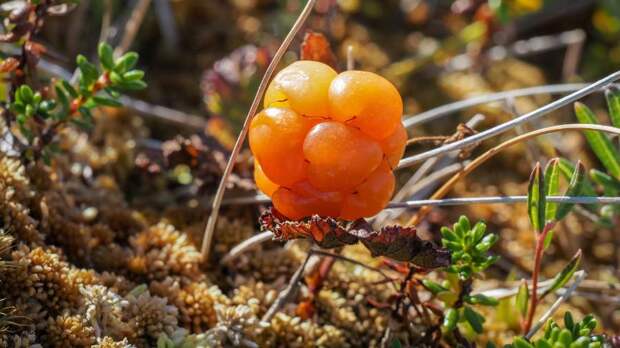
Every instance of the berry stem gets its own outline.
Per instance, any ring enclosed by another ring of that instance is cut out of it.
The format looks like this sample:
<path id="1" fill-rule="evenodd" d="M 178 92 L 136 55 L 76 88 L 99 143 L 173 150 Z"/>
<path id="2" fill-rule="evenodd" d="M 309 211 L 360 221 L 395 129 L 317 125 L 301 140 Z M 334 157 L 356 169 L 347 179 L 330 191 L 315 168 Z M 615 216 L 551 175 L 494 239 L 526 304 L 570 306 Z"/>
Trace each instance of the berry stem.
<path id="1" fill-rule="evenodd" d="M 312 11 L 317 0 L 308 0 L 296 21 L 276 52 L 263 77 L 246 116 L 243 127 L 237 139 L 232 151 L 221 179 L 212 204 L 211 213 L 208 219 L 203 236 L 201 251 L 203 263 L 208 260 L 218 215 L 225 190 L 227 182 L 248 132 L 251 121 L 256 113 L 269 82 L 279 63 L 298 32 L 301 28 Z"/>

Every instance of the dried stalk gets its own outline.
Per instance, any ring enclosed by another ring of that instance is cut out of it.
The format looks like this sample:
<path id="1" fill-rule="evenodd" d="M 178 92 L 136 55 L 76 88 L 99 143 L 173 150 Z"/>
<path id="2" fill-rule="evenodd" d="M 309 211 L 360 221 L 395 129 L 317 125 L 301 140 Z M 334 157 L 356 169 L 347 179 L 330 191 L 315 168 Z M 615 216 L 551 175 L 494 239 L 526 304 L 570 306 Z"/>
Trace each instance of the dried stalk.
<path id="1" fill-rule="evenodd" d="M 152 0 L 140 0 L 133 9 L 130 17 L 125 26 L 124 30 L 124 34 L 119 45 L 118 45 L 114 51 L 114 55 L 118 57 L 128 50 L 134 40 L 146 14 L 146 13 L 150 6 Z"/>
<path id="2" fill-rule="evenodd" d="M 587 87 L 592 86 L 617 74 L 617 73 L 607 76 L 607 77 L 592 84 L 564 84 L 546 85 L 505 91 L 478 96 L 448 104 L 408 117 L 403 122 L 406 128 L 422 124 L 464 109 L 478 105 L 505 100 L 509 98 L 513 98 L 544 94 L 562 94 L 572 92 L 578 92 Z M 607 80 L 607 83 L 611 83 L 619 78 L 618 77 Z M 587 93 L 588 94 L 596 91 L 592 91 Z M 564 98 L 572 97 L 570 95 Z"/>
<path id="3" fill-rule="evenodd" d="M 544 134 L 562 131 L 575 130 L 595 130 L 613 134 L 620 135 L 620 128 L 617 128 L 609 126 L 589 124 L 566 124 L 556 126 L 548 127 L 529 132 L 511 139 L 494 147 L 475 159 L 470 163 L 460 172 L 455 175 L 434 193 L 431 199 L 439 199 L 444 197 L 454 186 L 458 181 L 466 176 L 483 163 L 504 149 L 527 140 Z M 430 210 L 429 205 L 421 208 L 419 212 L 409 220 L 408 225 L 416 225 Z"/>
<path id="4" fill-rule="evenodd" d="M 308 0 L 291 29 L 276 52 L 265 73 L 262 79 L 246 117 L 243 127 L 234 146 L 223 174 L 213 201 L 211 212 L 204 232 L 201 250 L 202 258 L 205 263 L 208 259 L 210 250 L 221 203 L 226 187 L 227 180 L 230 175 L 249 129 L 250 123 L 258 108 L 270 80 L 278 64 L 287 50 L 297 33 L 301 28 L 312 11 L 316 0 Z"/>
<path id="5" fill-rule="evenodd" d="M 399 163 L 398 168 L 407 167 L 426 159 L 442 155 L 449 152 L 469 147 L 491 137 L 501 134 L 517 126 L 530 121 L 536 119 L 560 108 L 570 104 L 592 93 L 601 89 L 620 78 L 620 71 L 618 71 L 590 85 L 571 94 L 526 114 L 494 127 L 468 137 L 462 140 L 454 142 L 402 160 Z"/>
<path id="6" fill-rule="evenodd" d="M 278 311 L 288 302 L 289 302 L 294 293 L 297 289 L 300 281 L 304 273 L 307 264 L 314 252 L 313 250 L 310 250 L 307 255 L 304 261 L 296 271 L 290 280 L 286 288 L 282 291 L 280 293 L 272 305 L 261 319 L 262 323 L 263 322 L 269 323 L 273 318 Z"/>

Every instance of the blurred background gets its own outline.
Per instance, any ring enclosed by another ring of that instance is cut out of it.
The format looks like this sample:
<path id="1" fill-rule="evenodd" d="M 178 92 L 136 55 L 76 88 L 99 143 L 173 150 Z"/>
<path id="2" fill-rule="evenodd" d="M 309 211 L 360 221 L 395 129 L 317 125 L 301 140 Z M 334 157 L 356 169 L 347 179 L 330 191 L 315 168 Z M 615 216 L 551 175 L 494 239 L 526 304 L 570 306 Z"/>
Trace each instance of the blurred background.
<path id="1" fill-rule="evenodd" d="M 337 65 L 344 69 L 347 49 L 351 46 L 357 68 L 381 73 L 397 85 L 406 101 L 406 113 L 411 114 L 454 100 L 477 94 L 550 83 L 591 81 L 620 67 L 620 2 L 613 0 L 455 0 L 319 0 L 315 11 L 302 31 L 314 30 L 325 35 L 332 47 Z M 140 97 L 145 100 L 211 120 L 214 130 L 223 125 L 228 135 L 220 137 L 228 143 L 238 130 L 261 76 L 272 55 L 304 4 L 303 0 L 126 0 L 84 0 L 67 16 L 52 18 L 43 32 L 51 61 L 71 70 L 74 56 L 79 53 L 95 57 L 98 39 L 138 51 L 150 86 Z M 299 34 L 283 64 L 295 60 L 303 33 Z"/>

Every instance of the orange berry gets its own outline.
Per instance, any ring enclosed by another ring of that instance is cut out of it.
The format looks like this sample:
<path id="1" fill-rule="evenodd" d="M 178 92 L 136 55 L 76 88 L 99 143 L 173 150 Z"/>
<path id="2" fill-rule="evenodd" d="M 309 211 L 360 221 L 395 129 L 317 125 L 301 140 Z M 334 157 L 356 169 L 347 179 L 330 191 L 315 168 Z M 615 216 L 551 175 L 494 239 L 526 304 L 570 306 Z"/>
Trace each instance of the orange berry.
<path id="1" fill-rule="evenodd" d="M 391 168 L 396 168 L 405 151 L 406 146 L 408 138 L 408 135 L 406 129 L 401 122 L 397 127 L 395 131 L 386 138 L 381 141 L 381 146 L 388 162 Z"/>
<path id="2" fill-rule="evenodd" d="M 314 126 L 307 135 L 303 145 L 303 150 L 305 157 L 309 162 L 308 167 L 308 181 L 317 188 L 324 191 L 341 191 L 353 188 L 367 178 L 379 165 L 383 157 L 383 153 L 379 144 L 358 130 L 338 122 L 323 122 Z"/>
<path id="3" fill-rule="evenodd" d="M 370 217 L 375 215 L 381 211 L 389 203 L 395 187 L 395 179 L 393 174 L 386 162 L 383 162 L 363 183 L 356 187 L 354 192 L 345 197 L 340 217 L 347 220 L 353 220 L 364 217 Z"/>
<path id="4" fill-rule="evenodd" d="M 270 84 L 265 94 L 264 105 L 266 107 L 276 106 L 285 107 L 289 107 L 302 115 L 314 117 L 328 117 L 330 109 L 328 99 L 328 91 L 330 84 L 337 74 L 333 69 L 326 64 L 314 61 L 297 61 L 279 72 Z"/>
<path id="5" fill-rule="evenodd" d="M 259 162 L 255 160 L 254 171 L 254 178 L 258 189 L 265 194 L 270 197 L 272 196 L 275 191 L 280 187 L 274 183 L 267 177 L 263 171 Z"/>
<path id="6" fill-rule="evenodd" d="M 331 110 L 331 118 L 359 128 L 365 133 L 375 139 L 382 140 L 392 133 L 401 121 L 403 106 L 402 100 L 398 91 L 393 84 L 384 78 L 374 73 L 361 71 L 347 71 L 338 75 L 332 82 L 329 88 L 329 99 Z"/>
<path id="7" fill-rule="evenodd" d="M 302 116 L 287 108 L 267 108 L 258 114 L 252 121 L 249 132 L 249 141 L 251 150 L 260 163 L 265 175 L 273 182 L 279 185 L 291 185 L 305 178 L 307 164 L 303 156 L 303 142 L 306 134 L 317 121 Z"/>
<path id="8" fill-rule="evenodd" d="M 324 192 L 319 190 L 314 187 L 307 181 L 302 181 L 292 186 L 291 188 L 281 187 L 277 189 L 273 196 L 273 203 L 276 209 L 287 217 L 296 220 L 316 214 L 323 216 L 339 216 L 342 205 L 343 194 L 339 192 Z"/>

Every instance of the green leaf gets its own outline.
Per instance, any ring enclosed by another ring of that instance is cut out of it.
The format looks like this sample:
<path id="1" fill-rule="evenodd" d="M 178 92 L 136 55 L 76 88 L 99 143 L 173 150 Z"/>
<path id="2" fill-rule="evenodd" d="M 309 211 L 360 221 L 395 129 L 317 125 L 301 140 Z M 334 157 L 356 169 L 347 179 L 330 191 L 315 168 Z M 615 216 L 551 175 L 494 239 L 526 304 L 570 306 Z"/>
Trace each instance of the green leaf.
<path id="1" fill-rule="evenodd" d="M 564 315 L 564 324 L 566 328 L 572 331 L 575 323 L 571 313 L 568 311 L 566 311 Z"/>
<path id="2" fill-rule="evenodd" d="M 144 72 L 140 70 L 132 70 L 128 72 L 124 74 L 123 73 L 123 78 L 128 81 L 138 80 L 142 80 L 142 79 L 144 76 Z"/>
<path id="3" fill-rule="evenodd" d="M 551 286 L 543 292 L 540 298 L 541 300 L 549 294 L 554 292 L 565 285 L 572 277 L 579 265 L 582 255 L 581 249 L 579 249 L 575 255 L 571 260 L 554 279 Z"/>
<path id="4" fill-rule="evenodd" d="M 596 169 L 590 169 L 590 176 L 594 182 L 602 186 L 605 191 L 605 195 L 610 196 L 616 196 L 620 190 L 620 182 L 616 179 L 612 177 L 607 174 Z"/>
<path id="5" fill-rule="evenodd" d="M 579 196 L 585 193 L 585 168 L 582 163 L 578 161 L 571 175 L 569 185 L 565 194 L 567 196 Z M 561 203 L 558 207 L 555 218 L 557 222 L 565 217 L 570 211 L 574 205 L 573 203 Z"/>
<path id="6" fill-rule="evenodd" d="M 531 223 L 537 233 L 541 232 L 545 225 L 545 214 L 546 200 L 544 190 L 545 185 L 544 182 L 544 176 L 541 170 L 540 163 L 537 163 L 530 177 L 528 189 L 528 211 Z"/>
<path id="7" fill-rule="evenodd" d="M 147 84 L 143 81 L 137 80 L 133 80 L 135 81 L 124 81 L 120 83 L 115 86 L 121 89 L 134 91 L 139 90 L 141 90 L 147 87 Z"/>
<path id="8" fill-rule="evenodd" d="M 593 151 L 605 167 L 615 178 L 620 179 L 620 155 L 607 135 L 597 131 L 584 131 L 585 136 Z M 595 114 L 586 106 L 580 103 L 575 103 L 575 113 L 580 123 L 585 124 L 598 124 Z"/>
<path id="9" fill-rule="evenodd" d="M 78 94 L 74 87 L 67 81 L 65 80 L 61 80 L 60 82 L 62 86 L 69 94 L 72 98 L 77 98 L 78 96 Z"/>
<path id="10" fill-rule="evenodd" d="M 95 103 L 99 105 L 115 107 L 121 107 L 122 105 L 123 104 L 118 101 L 113 99 L 102 97 L 95 96 L 92 98 Z"/>
<path id="11" fill-rule="evenodd" d="M 103 68 L 107 70 L 112 70 L 114 67 L 113 50 L 111 46 L 105 42 L 101 42 L 98 47 L 98 53 L 99 59 Z"/>
<path id="12" fill-rule="evenodd" d="M 525 318 L 527 314 L 528 309 L 529 297 L 529 291 L 526 280 L 522 280 L 517 293 L 516 298 L 516 305 L 522 317 Z"/>
<path id="13" fill-rule="evenodd" d="M 484 331 L 483 330 L 484 317 L 469 307 L 464 307 L 463 313 L 465 318 L 472 328 L 476 333 L 480 334 Z"/>
<path id="14" fill-rule="evenodd" d="M 95 82 L 99 77 L 99 72 L 95 66 L 91 63 L 82 55 L 78 55 L 77 61 L 78 67 L 80 71 L 85 84 L 89 85 Z"/>
<path id="15" fill-rule="evenodd" d="M 453 308 L 449 308 L 446 312 L 444 318 L 442 326 L 448 331 L 453 331 L 456 326 L 456 325 L 459 320 L 459 313 L 457 309 Z"/>
<path id="16" fill-rule="evenodd" d="M 139 57 L 137 53 L 133 52 L 128 52 L 118 59 L 115 64 L 113 70 L 117 72 L 118 73 L 123 74 L 134 67 L 135 66 L 137 62 Z"/>
<path id="17" fill-rule="evenodd" d="M 616 87 L 612 85 L 605 90 L 605 95 L 609 111 L 609 115 L 611 120 L 612 125 L 615 127 L 620 127 L 620 90 Z"/>
<path id="18" fill-rule="evenodd" d="M 545 186 L 545 196 L 554 196 L 558 195 L 559 191 L 559 177 L 560 179 L 559 158 L 553 158 L 547 165 L 544 176 Z M 558 203 L 548 202 L 547 200 L 545 210 L 545 223 L 555 220 Z"/>
<path id="19" fill-rule="evenodd" d="M 483 295 L 484 294 L 477 294 L 475 295 L 467 296 L 465 297 L 465 301 L 469 303 L 474 305 L 478 304 L 488 306 L 497 306 L 500 302 L 495 298 Z"/>
<path id="20" fill-rule="evenodd" d="M 518 337 L 514 340 L 513 345 L 516 348 L 534 348 L 534 346 L 528 342 L 528 341 L 521 337 Z"/>
<path id="21" fill-rule="evenodd" d="M 426 279 L 425 278 L 422 282 L 423 286 L 433 294 L 437 294 L 441 292 L 448 291 L 448 289 L 433 281 Z"/>

